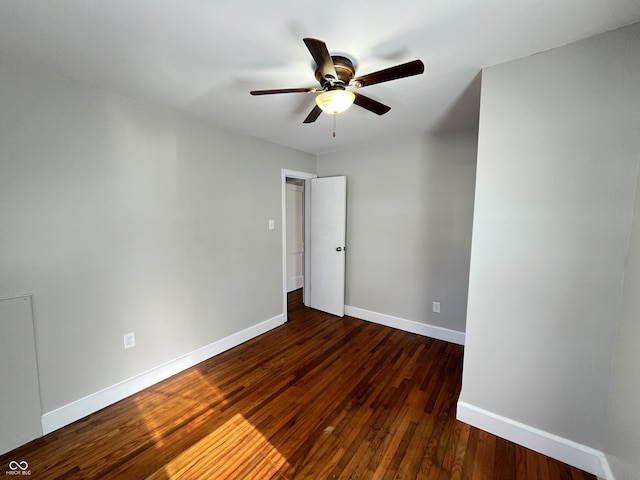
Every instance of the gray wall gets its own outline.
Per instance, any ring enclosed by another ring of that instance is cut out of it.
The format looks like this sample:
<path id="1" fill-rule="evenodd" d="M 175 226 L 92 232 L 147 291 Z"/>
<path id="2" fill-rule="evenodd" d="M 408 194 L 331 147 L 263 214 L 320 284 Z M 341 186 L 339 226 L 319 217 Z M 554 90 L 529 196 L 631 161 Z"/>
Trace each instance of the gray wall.
<path id="1" fill-rule="evenodd" d="M 636 480 L 640 471 L 640 304 L 640 194 L 637 183 L 632 235 L 630 240 L 622 303 L 621 316 L 616 340 L 611 391 L 608 411 L 605 450 L 608 455 L 609 462 L 616 475 L 616 480 Z M 636 154 L 640 157 L 640 151 Z"/>
<path id="2" fill-rule="evenodd" d="M 382 142 L 364 148 L 318 157 L 319 176 L 344 175 L 348 176 L 347 228 L 346 305 L 458 331 L 465 331 L 465 323 L 474 192 L 477 131 L 463 132 Z M 432 301 L 441 301 L 441 314 L 432 312 Z"/>
<path id="3" fill-rule="evenodd" d="M 281 168 L 314 172 L 316 164 L 313 156 L 221 129 L 197 118 L 162 109 L 67 82 L 3 67 L 0 77 L 0 297 L 33 292 L 44 411 L 47 412 L 282 313 L 281 222 Z M 123 351 L 123 334 L 135 330 L 138 347 Z M 268 231 L 268 218 L 276 218 L 276 230 Z"/>
<path id="4" fill-rule="evenodd" d="M 461 401 L 604 451 L 610 446 L 604 440 L 612 358 L 639 359 L 632 347 L 615 343 L 640 152 L 640 55 L 640 26 L 636 25 L 483 71 L 475 208 L 470 275 L 467 333 Z M 637 370 L 619 366 L 615 400 L 628 390 L 638 399 Z M 637 283 L 628 285 L 621 334 L 632 334 L 631 317 L 638 317 L 637 299 L 632 300 L 630 291 Z M 620 450 L 622 463 L 631 461 L 630 453 Z M 638 446 L 638 429 L 630 434 Z M 632 410 L 627 404 L 622 417 Z M 637 275 L 637 263 L 631 265 Z M 635 371 L 635 385 L 630 384 Z"/>

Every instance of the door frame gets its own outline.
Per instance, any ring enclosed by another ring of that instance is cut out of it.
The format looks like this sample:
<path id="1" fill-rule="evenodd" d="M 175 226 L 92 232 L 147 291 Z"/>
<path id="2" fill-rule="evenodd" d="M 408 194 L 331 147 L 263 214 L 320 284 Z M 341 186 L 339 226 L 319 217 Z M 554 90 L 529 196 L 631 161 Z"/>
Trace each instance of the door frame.
<path id="1" fill-rule="evenodd" d="M 310 254 L 308 246 L 310 245 L 310 210 L 311 206 L 310 193 L 311 192 L 310 183 L 311 179 L 319 177 L 314 173 L 295 171 L 286 169 L 281 169 L 281 179 L 282 235 L 282 275 L 283 297 L 283 314 L 284 322 L 288 321 L 288 314 L 287 309 L 288 305 L 287 284 L 287 245 L 286 238 L 287 234 L 286 215 L 286 178 L 292 178 L 304 180 L 304 280 L 303 289 L 304 299 L 303 301 L 305 305 L 309 304 L 310 289 L 311 287 L 309 279 L 310 263 Z"/>

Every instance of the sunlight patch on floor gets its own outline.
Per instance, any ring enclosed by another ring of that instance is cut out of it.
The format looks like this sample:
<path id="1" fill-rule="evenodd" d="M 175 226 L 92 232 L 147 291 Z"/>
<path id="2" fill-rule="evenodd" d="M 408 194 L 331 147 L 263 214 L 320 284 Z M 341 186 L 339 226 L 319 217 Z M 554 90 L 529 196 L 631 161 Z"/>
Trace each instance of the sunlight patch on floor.
<path id="1" fill-rule="evenodd" d="M 288 465 L 287 459 L 240 413 L 225 412 L 221 414 L 219 408 L 227 404 L 224 393 L 211 383 L 196 369 L 183 374 L 183 378 L 178 385 L 170 383 L 158 386 L 146 395 L 136 400 L 138 410 L 155 445 L 159 448 L 167 447 L 172 440 L 170 429 L 174 428 L 176 424 L 185 424 L 182 432 L 202 427 L 202 422 L 218 424 L 217 428 L 195 443 L 189 446 L 147 479 L 161 480 L 215 478 L 269 478 L 282 468 Z M 212 415 L 220 415 L 217 420 L 212 422 Z M 176 412 L 180 412 L 181 418 L 176 418 Z M 245 455 L 237 455 L 237 451 L 242 451 Z"/>
<path id="2" fill-rule="evenodd" d="M 165 472 L 171 480 L 189 478 L 268 478 L 282 467 L 287 465 L 287 461 L 252 424 L 240 414 L 235 414 L 232 418 L 198 442 L 177 456 L 164 467 Z M 250 462 L 242 461 L 247 456 L 239 455 L 232 455 L 238 450 L 255 452 Z"/>
<path id="3" fill-rule="evenodd" d="M 165 438 L 168 433 L 167 429 L 188 421 L 196 412 L 205 409 L 201 399 L 206 399 L 207 404 L 217 403 L 222 406 L 226 404 L 225 396 L 214 386 L 205 379 L 201 373 L 196 370 L 184 373 L 184 382 L 179 385 L 188 385 L 188 389 L 178 390 L 176 386 L 170 385 L 157 387 L 147 395 L 135 398 L 136 405 L 144 421 L 146 428 L 153 439 L 155 445 L 159 447 L 165 446 Z M 181 412 L 183 418 L 176 418 L 176 412 Z"/>

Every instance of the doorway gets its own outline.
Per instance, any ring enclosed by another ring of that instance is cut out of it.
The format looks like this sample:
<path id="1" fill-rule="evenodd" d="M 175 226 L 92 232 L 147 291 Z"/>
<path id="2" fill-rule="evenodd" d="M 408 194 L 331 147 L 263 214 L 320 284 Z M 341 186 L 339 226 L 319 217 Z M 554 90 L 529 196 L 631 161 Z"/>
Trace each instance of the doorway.
<path id="1" fill-rule="evenodd" d="M 290 216 L 287 212 L 287 185 L 298 183 L 295 179 L 303 179 L 304 204 L 302 208 L 304 212 L 304 240 L 300 256 L 304 257 L 303 270 L 303 305 L 341 317 L 344 317 L 345 297 L 346 208 L 346 176 L 338 176 L 318 178 L 315 174 L 288 171 L 282 169 L 282 227 L 283 301 L 284 321 L 288 320 L 287 316 L 289 283 L 289 266 L 294 260 L 289 258 L 289 247 L 287 239 L 287 221 Z"/>
<path id="2" fill-rule="evenodd" d="M 290 293 L 303 288 L 303 282 L 305 273 L 304 264 L 304 182 L 303 179 L 286 178 L 286 234 L 287 256 L 286 260 L 287 268 L 287 292 Z"/>
<path id="3" fill-rule="evenodd" d="M 316 174 L 283 169 L 281 174 L 282 194 L 282 214 L 283 296 L 283 303 L 284 321 L 288 320 L 288 304 L 289 292 L 302 288 L 302 300 L 305 305 L 309 305 L 309 276 L 305 274 L 310 271 L 310 258 L 308 248 L 304 247 L 310 244 L 309 240 L 310 230 L 310 192 L 309 183 L 311 179 L 318 178 Z M 294 198 L 297 194 L 296 201 L 288 201 L 288 191 L 295 191 Z M 291 221 L 298 223 L 293 230 L 289 228 Z M 291 211 L 300 207 L 300 212 Z M 298 200 L 303 205 L 297 205 Z M 296 237 L 296 233 L 302 237 Z"/>

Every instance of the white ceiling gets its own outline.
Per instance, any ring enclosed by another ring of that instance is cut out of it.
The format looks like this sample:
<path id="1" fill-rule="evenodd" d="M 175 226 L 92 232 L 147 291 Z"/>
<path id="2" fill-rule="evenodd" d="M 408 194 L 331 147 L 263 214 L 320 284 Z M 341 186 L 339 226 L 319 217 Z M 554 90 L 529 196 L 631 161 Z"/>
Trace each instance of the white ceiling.
<path id="1" fill-rule="evenodd" d="M 133 98 L 154 101 L 202 115 L 242 132 L 318 155 L 379 138 L 474 126 L 478 121 L 480 68 L 520 58 L 615 28 L 640 21 L 640 0 L 379 0 L 332 2 L 295 0 L 0 0 L 0 64 L 19 64 Z M 332 138 L 332 116 L 323 114 L 314 125 L 301 123 L 313 106 L 313 94 L 292 94 L 252 97 L 248 90 L 317 86 L 311 57 L 301 38 L 312 37 L 325 40 L 331 54 L 341 54 L 355 60 L 358 76 L 418 58 L 425 62 L 425 74 L 367 87 L 359 92 L 391 106 L 390 112 L 380 117 L 356 106 L 337 117 L 337 137 Z"/>

